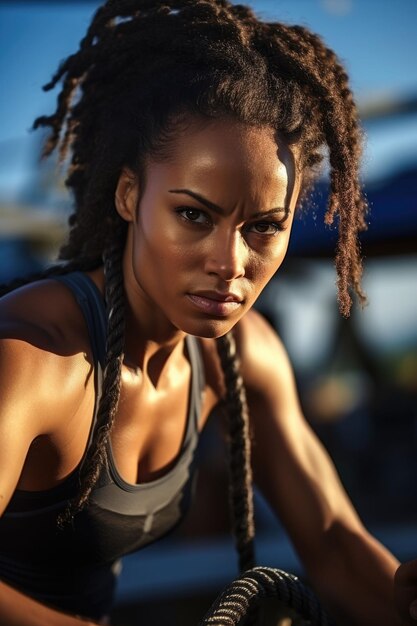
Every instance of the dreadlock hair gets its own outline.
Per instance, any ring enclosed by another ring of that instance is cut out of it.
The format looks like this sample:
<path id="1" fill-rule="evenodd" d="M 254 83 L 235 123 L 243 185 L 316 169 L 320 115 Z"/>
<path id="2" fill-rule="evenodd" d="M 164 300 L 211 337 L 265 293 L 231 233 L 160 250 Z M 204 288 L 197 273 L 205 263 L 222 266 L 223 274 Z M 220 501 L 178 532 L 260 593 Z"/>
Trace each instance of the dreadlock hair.
<path id="1" fill-rule="evenodd" d="M 58 149 L 61 159 L 71 156 L 66 184 L 74 194 L 75 210 L 70 219 L 69 239 L 59 253 L 65 264 L 53 267 L 49 274 L 91 269 L 104 263 L 108 317 L 107 353 L 104 371 L 103 390 L 95 432 L 83 468 L 79 495 L 71 505 L 71 516 L 84 506 L 99 474 L 118 403 L 124 344 L 124 308 L 121 258 L 127 228 L 114 207 L 114 192 L 124 166 L 144 177 L 147 158 L 167 160 L 179 126 L 193 115 L 207 120 L 228 117 L 250 125 L 269 125 L 290 145 L 297 145 L 297 166 L 304 181 L 308 181 L 327 150 L 330 169 L 330 195 L 325 220 L 329 225 L 337 218 L 339 234 L 335 260 L 340 311 L 349 316 L 352 290 L 362 303 L 366 299 L 360 287 L 361 265 L 358 232 L 365 228 L 366 205 L 359 180 L 361 137 L 356 110 L 345 70 L 321 39 L 306 28 L 259 20 L 250 8 L 221 0 L 108 0 L 96 13 L 78 51 L 64 60 L 44 90 L 50 90 L 62 81 L 55 114 L 37 118 L 33 126 L 51 129 L 43 151 L 46 156 Z M 253 564 L 253 514 L 247 409 L 242 381 L 238 369 L 232 333 L 218 339 L 218 349 L 225 377 L 231 436 L 231 476 L 236 540 L 243 570 Z"/>

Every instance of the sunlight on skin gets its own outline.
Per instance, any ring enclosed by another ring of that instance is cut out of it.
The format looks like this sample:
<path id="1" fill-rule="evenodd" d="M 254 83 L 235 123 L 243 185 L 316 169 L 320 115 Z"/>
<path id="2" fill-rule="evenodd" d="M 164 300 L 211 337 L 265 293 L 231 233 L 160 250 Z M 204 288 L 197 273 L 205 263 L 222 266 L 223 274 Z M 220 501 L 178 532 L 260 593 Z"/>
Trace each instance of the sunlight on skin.
<path id="1" fill-rule="evenodd" d="M 273 130 L 267 127 L 255 128 L 227 120 L 219 120 L 209 124 L 194 124 L 177 140 L 169 160 L 161 162 L 151 161 L 147 164 L 145 189 L 141 190 L 134 174 L 126 170 L 121 176 L 116 195 L 116 206 L 121 216 L 130 223 L 124 259 L 125 286 L 129 308 L 127 335 L 130 352 L 129 360 L 140 351 L 137 338 L 129 330 L 139 321 L 144 336 L 152 342 L 173 345 L 186 333 L 204 337 L 223 336 L 247 312 L 281 264 L 286 254 L 299 187 L 292 153 L 283 143 L 275 138 Z M 196 302 L 203 291 L 235 295 L 240 302 L 217 307 L 218 315 L 210 315 Z"/>

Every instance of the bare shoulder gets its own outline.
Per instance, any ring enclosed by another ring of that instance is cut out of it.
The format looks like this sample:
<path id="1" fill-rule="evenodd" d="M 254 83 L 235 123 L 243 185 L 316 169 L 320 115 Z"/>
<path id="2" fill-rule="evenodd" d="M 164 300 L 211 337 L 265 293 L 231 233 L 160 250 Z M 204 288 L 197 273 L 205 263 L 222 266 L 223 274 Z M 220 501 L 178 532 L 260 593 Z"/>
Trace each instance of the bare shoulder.
<path id="1" fill-rule="evenodd" d="M 255 420 L 258 412 L 263 418 L 266 411 L 277 419 L 281 419 L 282 414 L 287 417 L 291 414 L 298 417 L 301 415 L 296 384 L 291 363 L 284 345 L 277 333 L 261 314 L 254 310 L 250 310 L 238 323 L 233 330 L 236 341 L 236 347 L 240 362 L 240 369 L 247 393 L 249 402 L 252 406 L 252 415 Z M 216 339 L 200 339 L 203 350 L 204 365 L 208 389 L 213 405 L 225 395 L 223 374 L 216 348 Z"/>
<path id="2" fill-rule="evenodd" d="M 56 467 L 56 458 L 63 454 L 75 436 L 79 409 L 88 402 L 91 395 L 91 360 L 88 355 L 88 337 L 82 315 L 72 295 L 64 285 L 52 280 L 45 280 L 24 287 L 4 297 L 0 301 L 0 515 L 6 505 L 23 474 L 30 477 L 29 482 L 43 479 L 43 484 L 50 484 L 58 471 Z M 45 450 L 54 446 L 55 456 L 44 457 L 42 464 L 34 462 L 30 454 L 34 440 L 41 442 Z M 55 467 L 54 474 L 45 478 L 42 473 L 44 467 L 49 468 Z"/>
<path id="3" fill-rule="evenodd" d="M 81 312 L 70 291 L 63 284 L 53 280 L 44 280 L 23 287 L 1 298 L 0 303 L 0 389 L 3 405 L 1 412 L 5 420 L 5 398 L 8 402 L 8 406 L 19 408 L 19 420 L 23 420 L 27 412 L 31 414 L 35 431 L 47 427 L 48 415 L 65 414 L 65 406 L 72 410 L 72 404 L 77 402 L 83 389 L 83 382 L 91 366 L 91 357 L 87 330 Z M 60 411 L 55 411 L 58 401 L 61 407 Z M 33 421 L 34 414 L 40 417 Z"/>
<path id="4" fill-rule="evenodd" d="M 64 284 L 52 279 L 45 279 L 26 285 L 0 298 L 0 337 L 20 339 L 42 349 L 64 354 L 73 352 L 89 343 L 83 316 L 72 293 Z"/>
<path id="5" fill-rule="evenodd" d="M 265 394 L 271 394 L 275 396 L 282 393 L 286 389 L 293 389 L 295 384 L 292 367 L 285 346 L 275 330 L 263 316 L 255 310 L 250 310 L 235 328 L 235 333 L 237 349 L 241 363 L 241 370 L 245 385 L 249 391 Z"/>

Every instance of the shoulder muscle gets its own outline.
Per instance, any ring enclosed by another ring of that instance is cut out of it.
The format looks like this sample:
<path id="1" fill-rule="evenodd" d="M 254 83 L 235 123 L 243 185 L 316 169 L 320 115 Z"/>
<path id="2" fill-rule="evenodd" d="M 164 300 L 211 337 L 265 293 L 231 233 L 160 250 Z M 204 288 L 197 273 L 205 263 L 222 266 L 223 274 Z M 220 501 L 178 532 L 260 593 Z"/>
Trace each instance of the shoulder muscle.
<path id="1" fill-rule="evenodd" d="M 274 404 L 284 402 L 288 410 L 289 404 L 298 409 L 298 396 L 292 367 L 286 350 L 279 336 L 266 320 L 257 311 L 252 311 L 236 326 L 236 335 L 237 347 L 240 357 L 242 374 L 248 393 L 259 394 L 265 398 L 269 398 Z"/>
<path id="2" fill-rule="evenodd" d="M 28 451 L 34 439 L 41 435 L 51 435 L 76 412 L 85 395 L 88 376 L 91 371 L 91 362 L 85 351 L 88 347 L 84 336 L 76 331 L 82 321 L 77 315 L 76 305 L 66 287 L 52 281 L 44 281 L 11 294 L 1 300 L 0 307 L 0 514 L 7 504 L 19 479 Z"/>
<path id="3" fill-rule="evenodd" d="M 52 411 L 47 399 L 52 397 L 52 391 L 57 396 L 61 396 L 56 391 L 60 388 L 50 374 L 54 367 L 52 355 L 20 340 L 14 339 L 0 339 L 0 513 L 4 509 L 17 483 L 30 445 L 37 436 L 44 434 L 52 427 L 51 417 Z"/>

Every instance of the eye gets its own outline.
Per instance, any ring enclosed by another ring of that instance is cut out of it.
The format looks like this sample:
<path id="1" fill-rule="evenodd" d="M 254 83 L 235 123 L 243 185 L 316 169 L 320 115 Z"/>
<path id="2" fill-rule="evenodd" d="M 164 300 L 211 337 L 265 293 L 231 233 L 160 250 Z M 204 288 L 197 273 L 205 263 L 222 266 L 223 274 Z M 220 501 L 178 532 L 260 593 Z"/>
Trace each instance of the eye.
<path id="1" fill-rule="evenodd" d="M 285 230 L 285 228 L 282 223 L 269 221 L 260 221 L 249 225 L 248 228 L 249 231 L 261 235 L 275 235 L 279 232 Z"/>
<path id="2" fill-rule="evenodd" d="M 182 207 L 176 210 L 183 220 L 196 224 L 203 225 L 209 225 L 210 221 L 209 217 L 201 210 L 189 207 Z"/>

